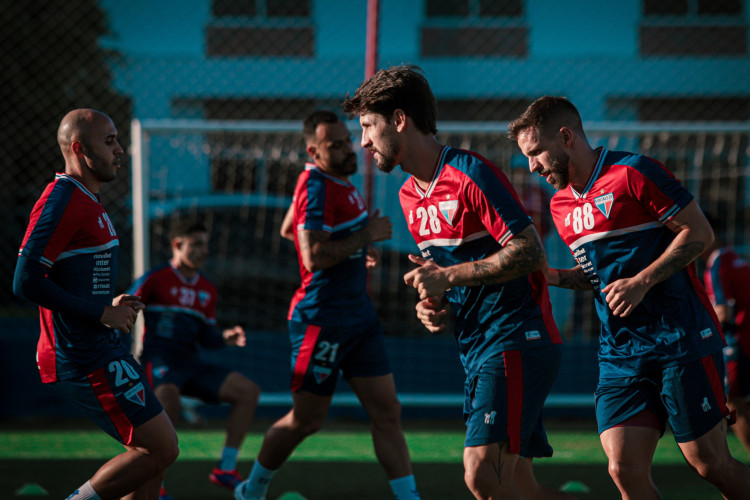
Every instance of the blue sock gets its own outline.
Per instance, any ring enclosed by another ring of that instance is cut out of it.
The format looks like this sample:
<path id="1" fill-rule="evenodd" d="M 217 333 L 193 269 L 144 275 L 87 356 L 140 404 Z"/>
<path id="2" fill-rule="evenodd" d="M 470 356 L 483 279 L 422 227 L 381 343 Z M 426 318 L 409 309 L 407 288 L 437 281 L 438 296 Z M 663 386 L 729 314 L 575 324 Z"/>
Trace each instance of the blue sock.
<path id="1" fill-rule="evenodd" d="M 418 493 L 414 477 L 413 475 L 410 475 L 388 481 L 395 496 L 396 500 L 416 500 L 420 499 L 419 493 Z"/>
<path id="2" fill-rule="evenodd" d="M 222 470 L 236 470 L 236 464 L 239 451 L 238 449 L 229 447 L 223 447 L 221 458 L 219 462 L 218 468 Z"/>
<path id="3" fill-rule="evenodd" d="M 248 478 L 243 484 L 242 492 L 244 496 L 248 496 L 264 498 L 266 494 L 271 480 L 277 471 L 264 468 L 256 459 Z"/>
<path id="4" fill-rule="evenodd" d="M 70 495 L 66 500 L 101 500 L 100 496 L 96 492 L 91 485 L 90 480 L 89 480 Z"/>

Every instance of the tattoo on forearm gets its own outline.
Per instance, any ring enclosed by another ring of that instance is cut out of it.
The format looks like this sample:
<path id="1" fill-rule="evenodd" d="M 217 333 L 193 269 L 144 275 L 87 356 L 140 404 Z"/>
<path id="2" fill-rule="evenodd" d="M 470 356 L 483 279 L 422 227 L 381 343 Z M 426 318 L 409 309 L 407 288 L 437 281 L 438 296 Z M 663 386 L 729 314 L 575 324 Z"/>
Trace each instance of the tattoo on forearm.
<path id="1" fill-rule="evenodd" d="M 544 251 L 539 242 L 534 238 L 530 238 L 524 234 L 519 234 L 512 239 L 500 250 L 490 258 L 475 262 L 472 272 L 472 279 L 483 285 L 501 283 L 538 270 L 545 258 Z"/>
<path id="2" fill-rule="evenodd" d="M 557 271 L 558 283 L 554 286 L 574 290 L 592 290 L 592 284 L 580 267 L 577 267 L 572 269 L 562 269 Z"/>
<path id="3" fill-rule="evenodd" d="M 684 268 L 704 251 L 704 244 L 699 241 L 692 241 L 679 246 L 675 248 L 666 255 L 664 262 L 655 269 L 653 276 L 657 283 L 666 279 Z"/>

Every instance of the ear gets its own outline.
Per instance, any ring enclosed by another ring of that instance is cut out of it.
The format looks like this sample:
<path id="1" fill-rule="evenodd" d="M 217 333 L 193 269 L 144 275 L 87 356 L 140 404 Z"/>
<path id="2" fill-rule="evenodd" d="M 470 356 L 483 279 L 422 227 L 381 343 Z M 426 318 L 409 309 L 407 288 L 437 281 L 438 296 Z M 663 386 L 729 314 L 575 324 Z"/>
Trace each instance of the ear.
<path id="1" fill-rule="evenodd" d="M 308 154 L 311 158 L 316 159 L 317 151 L 317 147 L 314 145 L 307 145 L 306 150 Z"/>
<path id="2" fill-rule="evenodd" d="M 179 237 L 176 237 L 171 240 L 171 247 L 173 251 L 180 250 L 181 246 L 183 242 L 183 238 Z"/>
<path id="3" fill-rule="evenodd" d="M 562 140 L 565 147 L 571 147 L 575 136 L 572 130 L 567 127 L 561 127 L 559 131 Z"/>
<path id="4" fill-rule="evenodd" d="M 405 112 L 401 109 L 396 109 L 393 113 L 391 122 L 392 121 L 395 125 L 397 132 L 402 132 L 406 125 L 407 120 L 407 116 Z"/>
<path id="5" fill-rule="evenodd" d="M 77 140 L 76 140 L 72 142 L 71 147 L 72 151 L 77 155 L 82 155 L 83 153 L 83 147 L 81 142 Z"/>

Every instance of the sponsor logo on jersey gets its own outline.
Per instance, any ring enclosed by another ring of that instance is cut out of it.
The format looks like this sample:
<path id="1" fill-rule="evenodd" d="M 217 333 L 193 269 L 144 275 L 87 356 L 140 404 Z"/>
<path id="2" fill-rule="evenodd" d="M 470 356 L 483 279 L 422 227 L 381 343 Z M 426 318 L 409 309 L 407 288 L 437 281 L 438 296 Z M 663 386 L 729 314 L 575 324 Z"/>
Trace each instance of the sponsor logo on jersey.
<path id="1" fill-rule="evenodd" d="M 330 376 L 332 372 L 331 368 L 327 368 L 318 366 L 313 366 L 313 374 L 315 379 L 318 384 L 320 384 Z"/>
<path id="2" fill-rule="evenodd" d="M 210 293 L 205 291 L 199 291 L 199 300 L 202 306 L 205 307 L 210 299 Z"/>
<path id="3" fill-rule="evenodd" d="M 453 219 L 456 213 L 458 206 L 458 200 L 445 200 L 439 202 L 439 210 L 442 214 L 446 221 L 452 226 L 453 224 Z"/>
<path id="4" fill-rule="evenodd" d="M 526 340 L 537 340 L 541 338 L 541 333 L 537 330 L 530 330 L 532 331 L 527 331 L 525 332 L 525 336 Z"/>
<path id="5" fill-rule="evenodd" d="M 612 206 L 614 201 L 614 197 L 613 193 L 609 193 L 595 198 L 594 202 L 597 207 L 608 220 L 609 218 Z"/>
<path id="6" fill-rule="evenodd" d="M 485 413 L 484 418 L 484 423 L 489 425 L 493 425 L 495 423 L 495 419 L 497 412 L 493 410 L 489 413 Z"/>
<path id="7" fill-rule="evenodd" d="M 125 397 L 130 401 L 134 403 L 145 407 L 145 393 L 143 384 L 139 382 L 139 383 L 132 388 L 125 392 Z"/>
<path id="8" fill-rule="evenodd" d="M 709 328 L 702 330 L 700 333 L 700 335 L 702 339 L 706 339 L 712 336 L 713 333 L 710 328 Z"/>

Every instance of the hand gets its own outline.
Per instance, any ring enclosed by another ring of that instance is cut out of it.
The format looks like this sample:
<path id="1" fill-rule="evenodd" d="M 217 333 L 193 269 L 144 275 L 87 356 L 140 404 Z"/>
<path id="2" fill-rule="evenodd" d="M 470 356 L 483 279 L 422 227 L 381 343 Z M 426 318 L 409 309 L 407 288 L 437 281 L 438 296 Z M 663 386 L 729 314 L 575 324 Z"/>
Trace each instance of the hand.
<path id="1" fill-rule="evenodd" d="M 368 249 L 366 257 L 366 269 L 370 270 L 376 266 L 379 261 L 380 256 L 380 252 L 374 247 L 370 246 Z"/>
<path id="2" fill-rule="evenodd" d="M 609 284 L 600 291 L 606 295 L 605 300 L 615 316 L 624 317 L 628 316 L 642 300 L 648 290 L 649 287 L 643 284 L 637 278 L 623 278 L 615 281 Z"/>
<path id="3" fill-rule="evenodd" d="M 244 347 L 246 344 L 246 334 L 244 330 L 241 326 L 237 325 L 232 328 L 226 329 L 223 332 L 223 337 L 226 345 L 234 345 L 240 347 Z"/>
<path id="4" fill-rule="evenodd" d="M 128 306 L 135 310 L 136 312 L 145 309 L 145 304 L 140 302 L 141 296 L 131 295 L 125 294 L 121 294 L 113 299 L 112 305 L 115 306 L 123 305 L 124 306 Z"/>
<path id="5" fill-rule="evenodd" d="M 408 257 L 410 261 L 420 266 L 404 275 L 404 280 L 407 285 L 415 288 L 418 292 L 421 299 L 440 296 L 451 287 L 445 272 L 445 268 L 439 266 L 431 260 L 427 260 L 419 256 L 410 254 Z"/>
<path id="6" fill-rule="evenodd" d="M 381 241 L 390 239 L 392 235 L 392 224 L 388 216 L 380 216 L 380 211 L 378 208 L 370 218 L 366 227 L 364 228 L 369 235 L 371 242 Z"/>
<path id="7" fill-rule="evenodd" d="M 129 305 L 119 304 L 121 305 L 106 306 L 104 311 L 99 320 L 101 323 L 110 328 L 119 330 L 129 334 L 137 318 L 137 310 Z"/>
<path id="8" fill-rule="evenodd" d="M 446 309 L 442 305 L 442 297 L 427 297 L 416 304 L 416 308 L 417 317 L 429 332 L 436 333 L 443 331 L 446 327 L 444 321 L 448 313 Z"/>

